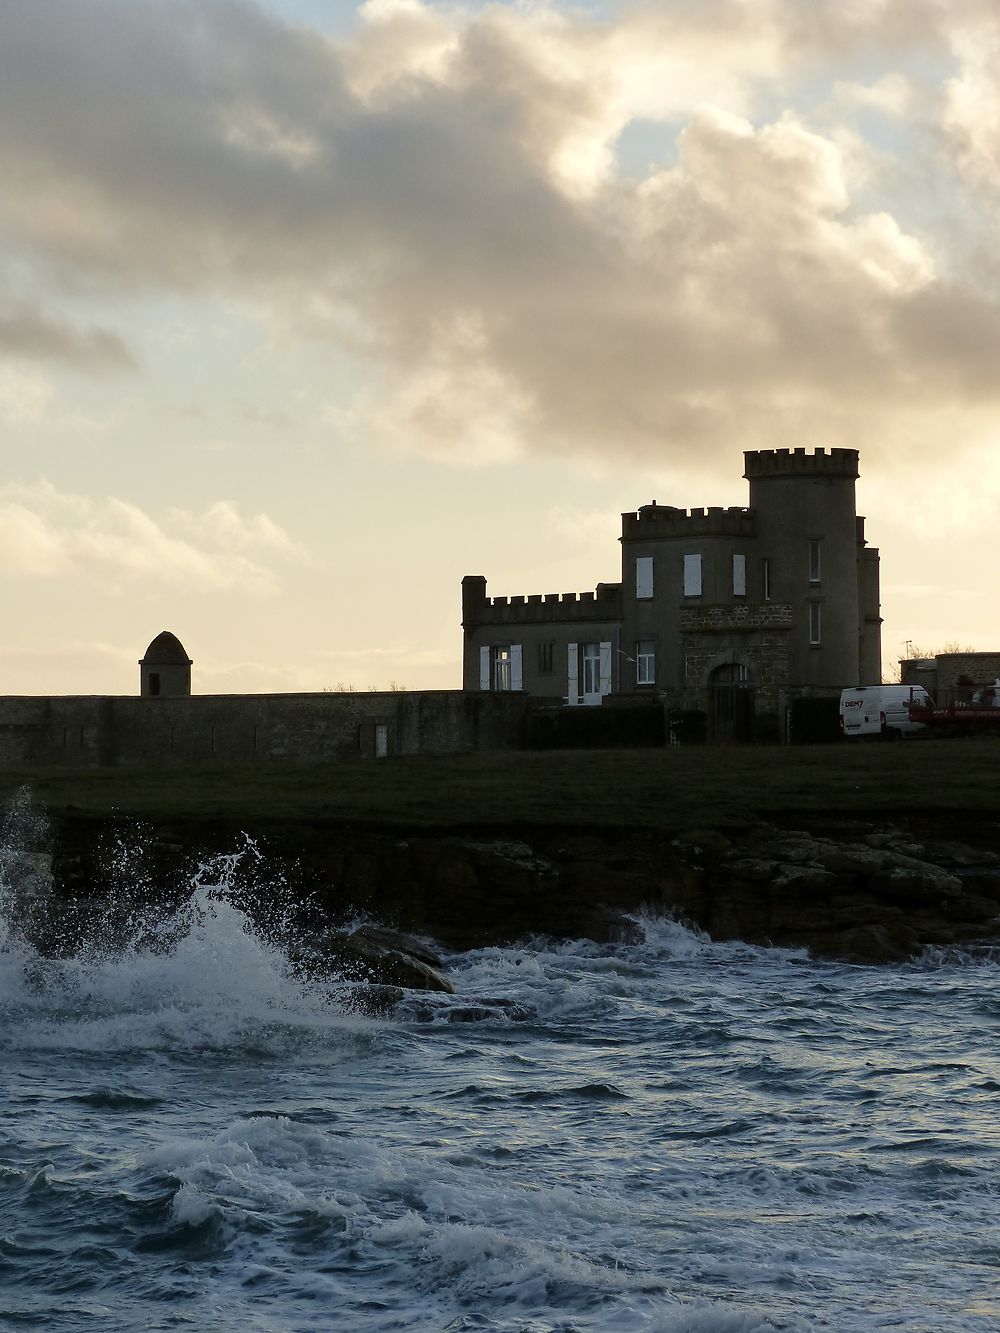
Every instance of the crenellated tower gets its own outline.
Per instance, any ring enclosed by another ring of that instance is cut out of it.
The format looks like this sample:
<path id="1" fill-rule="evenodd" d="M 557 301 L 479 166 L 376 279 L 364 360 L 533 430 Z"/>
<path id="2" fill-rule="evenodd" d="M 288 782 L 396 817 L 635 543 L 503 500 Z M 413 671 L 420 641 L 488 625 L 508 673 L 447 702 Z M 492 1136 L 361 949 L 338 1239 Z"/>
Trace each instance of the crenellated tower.
<path id="1" fill-rule="evenodd" d="M 856 482 L 859 474 L 857 450 L 839 448 L 807 452 L 806 448 L 746 451 L 744 472 L 750 486 L 750 507 L 756 519 L 761 585 L 767 598 L 792 605 L 796 629 L 789 643 L 789 678 L 802 686 L 831 689 L 849 684 L 878 682 L 880 667 L 880 622 L 878 614 L 877 550 L 866 548 L 864 521 L 856 514 Z"/>

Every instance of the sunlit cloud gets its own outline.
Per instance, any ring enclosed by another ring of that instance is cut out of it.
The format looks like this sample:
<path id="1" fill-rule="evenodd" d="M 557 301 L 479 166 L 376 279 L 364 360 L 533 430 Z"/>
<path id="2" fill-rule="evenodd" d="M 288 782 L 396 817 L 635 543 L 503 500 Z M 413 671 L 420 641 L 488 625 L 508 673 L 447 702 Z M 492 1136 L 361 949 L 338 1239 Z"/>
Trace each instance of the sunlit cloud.
<path id="1" fill-rule="evenodd" d="M 833 93 L 840 101 L 852 106 L 871 108 L 893 118 L 905 116 L 913 107 L 919 93 L 912 80 L 897 72 L 889 72 L 873 82 L 868 84 L 838 82 L 833 85 Z"/>
<path id="2" fill-rule="evenodd" d="M 282 338 L 318 338 L 367 367 L 364 392 L 341 409 L 368 443 L 473 463 L 546 454 L 695 464 L 738 448 L 803 441 L 862 447 L 871 466 L 906 415 L 909 449 L 932 467 L 939 452 L 934 420 L 947 411 L 961 451 L 980 408 L 1000 409 L 1000 296 L 954 276 L 968 270 L 952 236 L 912 225 L 921 201 L 898 194 L 859 124 L 828 124 L 795 104 L 796 90 L 825 77 L 844 116 L 874 109 L 904 125 L 917 97 L 907 61 L 921 65 L 921 110 L 955 151 L 934 161 L 942 182 L 958 167 L 967 189 L 992 194 L 1000 145 L 996 60 L 1000 18 L 984 3 L 715 0 L 594 14 L 547 6 L 463 8 L 401 0 L 369 0 L 348 37 L 284 25 L 247 2 L 203 7 L 195 24 L 182 0 L 143 6 L 108 0 L 52 0 L 42 6 L 9 6 L 0 22 L 0 169 L 18 186 L 0 196 L 0 230 L 31 294 L 6 323 L 8 349 L 95 372 L 130 366 L 127 304 L 163 295 L 232 298 L 270 315 Z M 671 152 L 639 179 L 618 169 L 617 140 L 637 118 L 668 127 Z M 71 319 L 57 308 L 63 292 L 114 294 L 123 329 Z M 32 413 L 30 400 L 8 389 L 6 412 Z"/>
<path id="3" fill-rule="evenodd" d="M 305 556 L 288 535 L 264 513 L 244 519 L 234 505 L 222 500 L 197 513 L 174 509 L 158 519 L 135 505 L 112 496 L 99 499 L 59 491 L 45 481 L 30 486 L 10 484 L 0 487 L 0 569 L 4 578 L 64 579 L 83 575 L 111 592 L 142 583 L 149 585 L 177 585 L 218 592 L 237 589 L 256 594 L 271 594 L 278 588 L 278 575 L 264 559 L 300 561 Z"/>

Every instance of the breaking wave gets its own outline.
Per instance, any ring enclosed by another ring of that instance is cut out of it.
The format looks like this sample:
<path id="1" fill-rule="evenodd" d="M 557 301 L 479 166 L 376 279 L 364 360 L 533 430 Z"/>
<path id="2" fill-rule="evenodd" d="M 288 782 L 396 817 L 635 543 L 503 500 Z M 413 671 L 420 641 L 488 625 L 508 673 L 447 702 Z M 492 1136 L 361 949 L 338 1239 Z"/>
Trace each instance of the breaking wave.
<path id="1" fill-rule="evenodd" d="M 0 1091 L 5 1138 L 0 1157 L 0 1325 L 52 1329 L 416 1330 L 420 1333 L 797 1333 L 833 1329 L 982 1333 L 997 1326 L 1000 1250 L 995 1241 L 1000 1090 L 995 1060 L 1000 972 L 990 960 L 939 956 L 909 967 L 865 968 L 813 963 L 801 953 L 719 944 L 666 919 L 643 917 L 639 943 L 532 940 L 448 957 L 456 995 L 406 1001 L 383 1018 L 360 1017 L 350 999 L 358 978 L 305 969 L 287 889 L 250 840 L 198 866 L 169 905 L 155 904 L 141 881 L 141 859 L 126 845 L 91 914 L 80 904 L 62 921 L 47 893 L 44 822 L 25 795 L 0 827 L 0 1049 L 7 1074 Z M 504 1002 L 481 1021 L 448 1021 L 480 1011 L 483 995 Z"/>

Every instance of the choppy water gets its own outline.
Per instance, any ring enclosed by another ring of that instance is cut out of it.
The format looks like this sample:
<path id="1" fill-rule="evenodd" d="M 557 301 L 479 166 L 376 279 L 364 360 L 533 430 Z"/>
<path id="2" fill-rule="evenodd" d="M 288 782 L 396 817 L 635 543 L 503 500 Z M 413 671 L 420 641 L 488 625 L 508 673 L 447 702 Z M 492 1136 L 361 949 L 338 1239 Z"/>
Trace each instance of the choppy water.
<path id="1" fill-rule="evenodd" d="M 339 987 L 296 980 L 282 947 L 259 936 L 226 888 L 233 861 L 200 878 L 187 911 L 115 952 L 93 948 L 71 961 L 42 960 L 19 936 L 10 891 L 0 927 L 0 1328 L 58 1330 L 450 1330 L 769 1333 L 773 1330 L 995 1330 L 1000 1328 L 1000 968 L 970 960 L 874 969 L 812 963 L 800 954 L 709 943 L 670 921 L 647 921 L 642 945 L 532 942 L 450 958 L 458 993 L 432 1023 L 351 1016 Z M 538 1014 L 529 1022 L 448 1023 L 448 1011 L 472 995 L 519 999 Z"/>

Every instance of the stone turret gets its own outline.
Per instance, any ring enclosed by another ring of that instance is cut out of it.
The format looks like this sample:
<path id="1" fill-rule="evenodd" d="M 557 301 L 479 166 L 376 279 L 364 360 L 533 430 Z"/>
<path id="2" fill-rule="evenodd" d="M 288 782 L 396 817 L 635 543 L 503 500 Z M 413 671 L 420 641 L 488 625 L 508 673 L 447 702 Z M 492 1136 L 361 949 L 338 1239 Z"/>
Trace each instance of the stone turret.
<path id="1" fill-rule="evenodd" d="M 192 662 L 178 638 L 170 631 L 162 631 L 153 639 L 140 662 L 140 697 L 185 697 L 191 695 L 191 672 Z"/>
<path id="2" fill-rule="evenodd" d="M 796 625 L 790 646 L 790 679 L 804 685 L 829 689 L 858 683 L 875 668 L 878 623 L 877 592 L 870 589 L 869 557 L 862 555 L 866 542 L 856 514 L 855 485 L 858 475 L 858 451 L 844 448 L 808 450 L 799 448 L 745 452 L 745 474 L 750 484 L 750 507 L 756 517 L 759 548 L 768 561 L 768 596 L 793 607 Z"/>

